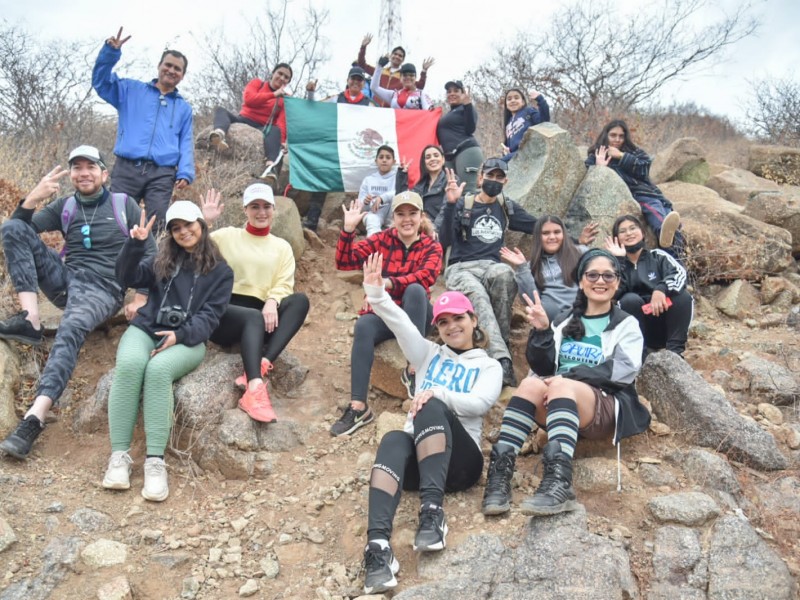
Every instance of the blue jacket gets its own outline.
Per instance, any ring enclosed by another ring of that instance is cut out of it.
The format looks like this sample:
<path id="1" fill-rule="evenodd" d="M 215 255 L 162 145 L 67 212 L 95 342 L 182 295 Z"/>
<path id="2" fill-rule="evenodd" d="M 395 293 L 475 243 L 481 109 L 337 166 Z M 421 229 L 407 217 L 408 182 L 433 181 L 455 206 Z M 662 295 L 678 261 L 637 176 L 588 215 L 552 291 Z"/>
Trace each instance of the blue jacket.
<path id="1" fill-rule="evenodd" d="M 114 153 L 118 156 L 132 160 L 146 159 L 151 160 L 160 166 L 177 167 L 176 179 L 184 179 L 191 183 L 195 177 L 192 119 L 192 109 L 177 90 L 163 96 L 155 84 L 157 80 L 146 82 L 130 79 L 121 79 L 111 70 L 121 57 L 121 51 L 104 43 L 94 65 L 91 84 L 100 97 L 117 109 L 119 116 L 117 135 Z"/>
<path id="2" fill-rule="evenodd" d="M 505 132 L 505 145 L 509 148 L 509 153 L 502 158 L 507 162 L 514 158 L 518 150 L 525 133 L 531 126 L 550 121 L 549 105 L 541 94 L 535 99 L 538 105 L 538 110 L 532 106 L 527 106 L 514 114 L 506 125 Z"/>

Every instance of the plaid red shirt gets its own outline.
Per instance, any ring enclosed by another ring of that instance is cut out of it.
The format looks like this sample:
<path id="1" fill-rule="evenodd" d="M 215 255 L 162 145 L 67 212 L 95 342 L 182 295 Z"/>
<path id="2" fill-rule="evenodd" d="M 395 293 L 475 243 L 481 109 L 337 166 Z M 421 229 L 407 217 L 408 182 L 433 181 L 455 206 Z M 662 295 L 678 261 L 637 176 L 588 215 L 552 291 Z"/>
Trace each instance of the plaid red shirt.
<path id="1" fill-rule="evenodd" d="M 401 305 L 403 295 L 407 286 L 414 283 L 422 285 L 430 298 L 430 288 L 435 282 L 441 270 L 443 252 L 440 244 L 431 237 L 424 233 L 408 247 L 398 238 L 396 228 L 392 227 L 355 243 L 355 232 L 349 233 L 342 231 L 337 244 L 335 260 L 337 270 L 361 270 L 368 255 L 379 253 L 383 256 L 383 277 L 392 281 L 392 288 L 388 292 L 396 304 Z"/>

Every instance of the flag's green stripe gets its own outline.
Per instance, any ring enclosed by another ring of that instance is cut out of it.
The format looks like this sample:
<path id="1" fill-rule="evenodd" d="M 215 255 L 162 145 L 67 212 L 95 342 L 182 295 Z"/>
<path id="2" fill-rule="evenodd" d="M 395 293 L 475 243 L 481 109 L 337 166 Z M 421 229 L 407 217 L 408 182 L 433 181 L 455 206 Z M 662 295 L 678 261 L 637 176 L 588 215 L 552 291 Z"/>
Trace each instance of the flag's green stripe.
<path id="1" fill-rule="evenodd" d="M 337 108 L 336 103 L 316 102 L 303 99 L 285 98 L 285 106 L 287 117 L 287 136 L 290 160 L 290 183 L 295 189 L 313 191 L 340 191 L 344 190 L 339 161 L 337 139 Z"/>

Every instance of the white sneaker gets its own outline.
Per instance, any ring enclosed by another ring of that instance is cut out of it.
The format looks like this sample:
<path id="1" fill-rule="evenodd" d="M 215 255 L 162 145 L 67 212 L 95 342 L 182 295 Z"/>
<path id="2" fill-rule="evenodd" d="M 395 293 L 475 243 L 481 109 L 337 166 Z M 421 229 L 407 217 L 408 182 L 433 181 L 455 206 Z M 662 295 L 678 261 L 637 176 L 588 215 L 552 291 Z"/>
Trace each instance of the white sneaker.
<path id="1" fill-rule="evenodd" d="M 165 500 L 169 494 L 167 474 L 167 466 L 163 459 L 155 457 L 151 457 L 146 459 L 144 466 L 144 486 L 141 493 L 143 497 L 147 500 L 158 502 Z"/>
<path id="2" fill-rule="evenodd" d="M 209 135 L 209 141 L 210 145 L 220 151 L 224 151 L 229 149 L 229 145 L 227 143 L 225 139 L 225 133 L 220 129 L 214 129 Z"/>
<path id="3" fill-rule="evenodd" d="M 130 488 L 130 478 L 132 459 L 127 451 L 114 451 L 110 457 L 107 469 L 102 484 L 105 489 L 126 490 Z"/>

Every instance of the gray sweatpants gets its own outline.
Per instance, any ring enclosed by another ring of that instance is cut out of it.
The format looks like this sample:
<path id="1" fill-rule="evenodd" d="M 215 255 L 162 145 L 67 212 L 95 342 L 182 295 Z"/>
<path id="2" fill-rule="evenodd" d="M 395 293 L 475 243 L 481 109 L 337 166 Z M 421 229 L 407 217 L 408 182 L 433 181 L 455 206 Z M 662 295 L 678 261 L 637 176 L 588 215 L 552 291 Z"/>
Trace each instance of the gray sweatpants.
<path id="1" fill-rule="evenodd" d="M 445 166 L 456 171 L 459 182 L 466 182 L 464 193 L 477 193 L 477 180 L 478 172 L 484 160 L 482 151 L 479 146 L 474 146 L 463 150 L 457 154 L 453 161 L 446 161 Z"/>
<path id="2" fill-rule="evenodd" d="M 102 277 L 95 272 L 66 266 L 56 252 L 46 246 L 28 223 L 18 219 L 11 219 L 2 225 L 2 240 L 9 276 L 17 292 L 36 292 L 40 289 L 55 306 L 64 310 L 53 345 L 41 376 L 36 394 L 50 397 L 56 405 L 66 387 L 77 362 L 78 354 L 88 334 L 120 309 L 123 299 L 123 291 L 115 281 Z"/>
<path id="3" fill-rule="evenodd" d="M 512 307 L 517 291 L 517 287 L 512 269 L 509 265 L 488 260 L 477 260 L 448 265 L 445 275 L 445 284 L 447 289 L 462 292 L 469 298 L 476 312 L 479 324 L 488 337 L 489 343 L 487 351 L 493 359 L 511 358 L 508 348 Z"/>

